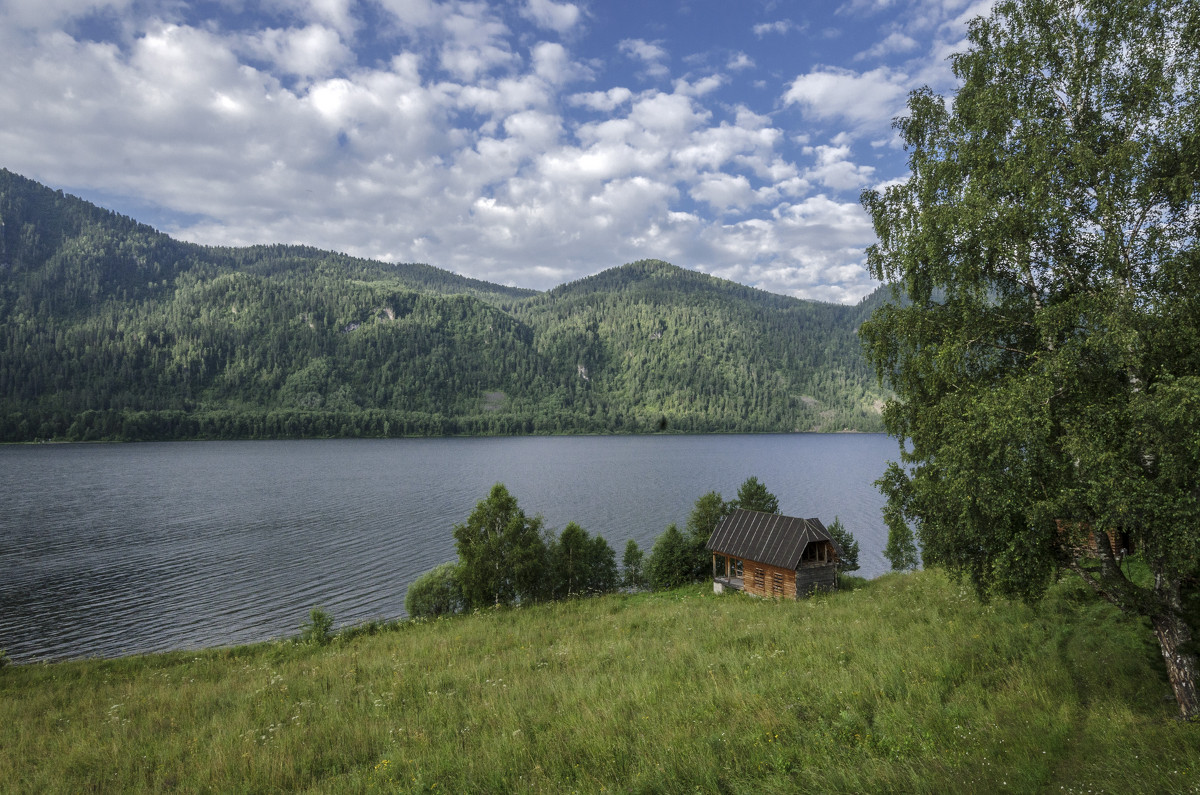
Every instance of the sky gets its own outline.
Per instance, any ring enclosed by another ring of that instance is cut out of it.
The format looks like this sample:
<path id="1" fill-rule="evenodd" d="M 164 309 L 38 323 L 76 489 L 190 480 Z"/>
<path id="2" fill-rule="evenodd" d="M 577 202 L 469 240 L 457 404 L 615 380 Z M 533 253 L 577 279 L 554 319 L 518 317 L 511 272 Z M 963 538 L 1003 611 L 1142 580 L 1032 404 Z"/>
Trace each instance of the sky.
<path id="1" fill-rule="evenodd" d="M 950 95 L 956 86 L 947 56 L 965 49 L 967 22 L 988 10 L 991 0 L 849 0 L 845 2 L 557 0 L 469 2 L 462 0 L 0 0 L 0 167 L 120 212 L 186 241 L 215 245 L 298 243 L 390 262 L 421 262 L 492 282 L 542 290 L 636 260 L 653 258 L 788 296 L 853 304 L 876 287 L 863 264 L 874 235 L 858 195 L 906 177 L 908 166 L 891 121 L 903 113 L 909 92 L 924 85 Z"/>

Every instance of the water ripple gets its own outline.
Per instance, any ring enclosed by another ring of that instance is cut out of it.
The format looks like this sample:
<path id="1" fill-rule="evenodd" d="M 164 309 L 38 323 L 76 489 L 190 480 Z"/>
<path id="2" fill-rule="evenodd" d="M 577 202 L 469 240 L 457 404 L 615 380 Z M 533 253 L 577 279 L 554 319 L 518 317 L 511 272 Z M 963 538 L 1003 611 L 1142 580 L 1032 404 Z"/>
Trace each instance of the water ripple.
<path id="1" fill-rule="evenodd" d="M 419 574 L 455 556 L 452 530 L 496 482 L 504 482 L 529 515 L 542 514 L 549 529 L 574 521 L 607 539 L 619 557 L 631 537 L 647 552 L 669 522 L 684 523 L 696 497 L 714 488 L 731 498 L 744 478 L 756 474 L 780 498 L 783 512 L 832 520 L 838 514 L 861 542 L 863 575 L 885 571 L 882 499 L 872 486 L 895 444 L 881 436 L 768 436 L 600 437 L 13 446 L 0 448 L 0 601 L 0 645 L 15 660 L 102 656 L 242 643 L 294 635 L 314 605 L 329 610 L 338 624 L 402 617 L 404 591 Z"/>

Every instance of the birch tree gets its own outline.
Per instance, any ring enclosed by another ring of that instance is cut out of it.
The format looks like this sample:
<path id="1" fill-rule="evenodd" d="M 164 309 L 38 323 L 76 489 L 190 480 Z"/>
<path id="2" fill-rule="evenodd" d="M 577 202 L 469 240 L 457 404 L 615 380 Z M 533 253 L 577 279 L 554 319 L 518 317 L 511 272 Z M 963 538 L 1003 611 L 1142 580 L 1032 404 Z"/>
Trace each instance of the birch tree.
<path id="1" fill-rule="evenodd" d="M 909 156 L 911 175 L 905 182 L 862 195 L 879 240 L 867 253 L 872 275 L 895 286 L 895 299 L 862 328 L 869 357 L 897 397 L 884 409 L 886 428 L 902 442 L 899 458 L 880 481 L 893 523 L 912 526 L 925 559 L 971 581 L 979 593 L 1037 598 L 1065 567 L 1121 610 L 1150 619 L 1182 716 L 1200 716 L 1196 690 L 1200 560 L 1200 108 L 1200 4 L 1185 0 L 1032 0 L 1001 3 L 969 27 L 969 49 L 951 59 L 960 86 L 950 102 L 924 88 L 909 96 L 908 114 L 896 122 Z M 1136 566 L 1122 558 L 1122 549 L 1135 553 Z"/>

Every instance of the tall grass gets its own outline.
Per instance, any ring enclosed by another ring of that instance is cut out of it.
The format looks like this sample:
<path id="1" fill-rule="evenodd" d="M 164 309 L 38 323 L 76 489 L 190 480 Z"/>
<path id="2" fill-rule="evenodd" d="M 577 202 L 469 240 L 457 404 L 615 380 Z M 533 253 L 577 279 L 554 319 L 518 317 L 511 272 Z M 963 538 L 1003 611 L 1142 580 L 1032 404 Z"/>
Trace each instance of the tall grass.
<path id="1" fill-rule="evenodd" d="M 862 582 L 853 590 L 793 603 L 713 595 L 699 585 L 662 594 L 618 595 L 420 623 L 316 646 L 285 642 L 203 652 L 7 667 L 0 672 L 0 788 L 16 791 L 130 791 L 715 792 L 1200 792 L 1200 725 L 1178 723 L 1161 662 L 1146 627 L 1096 603 L 1073 585 L 1063 583 L 1037 608 L 1005 602 L 986 606 L 935 571 Z"/>

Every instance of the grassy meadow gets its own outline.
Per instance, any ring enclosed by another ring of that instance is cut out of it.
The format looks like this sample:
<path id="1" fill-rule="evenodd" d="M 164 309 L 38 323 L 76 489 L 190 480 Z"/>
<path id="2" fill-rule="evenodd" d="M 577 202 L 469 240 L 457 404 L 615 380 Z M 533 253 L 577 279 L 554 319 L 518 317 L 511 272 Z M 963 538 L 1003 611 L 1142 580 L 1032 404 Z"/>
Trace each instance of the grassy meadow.
<path id="1" fill-rule="evenodd" d="M 345 633 L 324 647 L 287 641 L 234 648 L 49 664 L 10 665 L 0 670 L 0 790 L 15 792 L 213 791 L 218 792 L 909 792 L 1200 793 L 1200 725 L 1179 723 L 1158 652 L 1146 627 L 1095 601 L 1068 579 L 1037 607 L 1006 602 L 984 605 L 937 570 L 854 582 L 854 589 L 793 603 L 714 595 L 702 585 L 656 594 L 618 595 Z"/>

